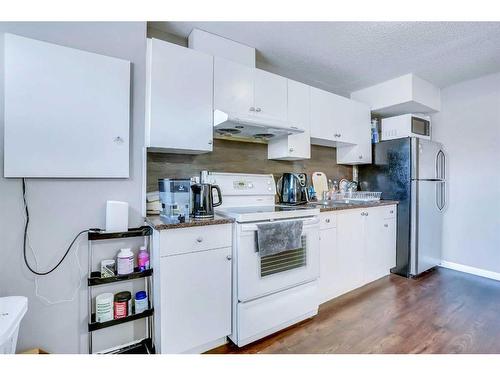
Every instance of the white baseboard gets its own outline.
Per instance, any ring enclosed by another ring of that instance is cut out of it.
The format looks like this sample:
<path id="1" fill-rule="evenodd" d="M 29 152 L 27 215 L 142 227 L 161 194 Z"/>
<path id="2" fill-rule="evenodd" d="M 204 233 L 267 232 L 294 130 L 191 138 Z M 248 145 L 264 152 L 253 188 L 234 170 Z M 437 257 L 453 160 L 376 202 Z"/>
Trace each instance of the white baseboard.
<path id="1" fill-rule="evenodd" d="M 500 281 L 500 273 L 486 270 L 469 266 L 451 262 L 445 261 L 441 261 L 441 267 L 455 270 L 487 278 L 495 280 Z"/>

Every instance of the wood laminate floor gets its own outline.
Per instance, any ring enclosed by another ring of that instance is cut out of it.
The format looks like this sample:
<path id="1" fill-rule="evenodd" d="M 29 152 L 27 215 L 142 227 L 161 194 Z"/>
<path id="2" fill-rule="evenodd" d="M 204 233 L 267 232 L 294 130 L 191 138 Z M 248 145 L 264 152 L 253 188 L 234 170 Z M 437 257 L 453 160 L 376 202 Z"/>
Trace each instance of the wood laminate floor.
<path id="1" fill-rule="evenodd" d="M 407 279 L 394 275 L 387 276 L 363 287 L 321 305 L 318 316 L 242 348 L 237 347 L 231 343 L 211 351 L 208 353 L 284 353 L 304 354 L 312 353 L 500 353 L 500 282 L 446 269 L 439 268 L 417 279 Z"/>

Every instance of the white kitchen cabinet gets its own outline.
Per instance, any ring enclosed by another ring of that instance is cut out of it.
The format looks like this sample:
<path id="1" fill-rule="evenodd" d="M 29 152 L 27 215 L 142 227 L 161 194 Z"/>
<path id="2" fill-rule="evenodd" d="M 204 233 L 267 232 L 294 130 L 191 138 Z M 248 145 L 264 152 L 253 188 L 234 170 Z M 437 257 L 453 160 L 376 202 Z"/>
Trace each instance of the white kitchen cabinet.
<path id="1" fill-rule="evenodd" d="M 214 109 L 232 113 L 255 114 L 254 97 L 254 69 L 245 65 L 239 64 L 235 62 L 221 58 L 214 57 Z"/>
<path id="2" fill-rule="evenodd" d="M 257 116 L 283 120 L 287 120 L 287 79 L 278 75 L 267 72 L 259 69 L 254 69 L 254 96 L 255 112 Z"/>
<path id="3" fill-rule="evenodd" d="M 287 119 L 291 124 L 305 130 L 304 133 L 289 136 L 274 140 L 270 140 L 268 146 L 268 158 L 280 160 L 292 160 L 309 159 L 311 151 L 310 136 L 310 97 L 309 86 L 293 80 L 287 79 L 287 96 L 288 100 L 287 111 Z"/>
<path id="4" fill-rule="evenodd" d="M 371 107 L 371 111 L 384 117 L 388 117 L 393 116 L 410 113 L 431 113 L 439 111 L 441 107 L 440 89 L 432 84 L 412 74 L 407 74 L 352 93 L 350 98 L 367 104 Z"/>
<path id="5" fill-rule="evenodd" d="M 186 353 L 196 353 L 205 351 L 224 343 L 227 336 L 231 334 L 231 323 L 232 227 L 230 223 L 221 225 L 193 227 L 163 230 L 156 234 L 155 253 L 160 255 L 154 258 L 155 278 L 155 313 L 158 323 L 155 327 L 158 344 L 161 354 Z"/>
<path id="6" fill-rule="evenodd" d="M 320 304 L 389 274 L 391 268 L 395 267 L 396 257 L 396 205 L 385 206 L 366 208 L 341 210 L 334 214 L 326 212 L 320 214 L 320 267 L 319 294 Z M 328 219 L 329 224 L 325 224 Z"/>
<path id="7" fill-rule="evenodd" d="M 372 161 L 371 126 L 371 117 L 369 108 L 366 104 L 354 101 L 349 102 L 350 109 L 352 136 L 356 141 L 356 145 L 337 146 L 337 164 L 348 164 L 352 165 L 359 164 L 370 164 Z"/>
<path id="8" fill-rule="evenodd" d="M 348 120 L 347 110 L 342 108 L 341 104 L 336 99 L 336 95 L 314 87 L 310 87 L 310 123 L 311 143 L 326 146 L 335 146 L 340 134 L 341 134 L 340 125 L 347 122 Z"/>
<path id="9" fill-rule="evenodd" d="M 220 110 L 230 113 L 243 114 L 270 118 L 282 120 L 286 120 L 287 116 L 287 79 L 283 77 L 258 69 L 239 64 L 235 62 L 220 58 L 215 58 L 214 67 L 214 108 Z"/>
<path id="10" fill-rule="evenodd" d="M 1 121 L 5 122 L 4 131 L 4 177 L 60 178 L 129 178 L 130 70 L 131 65 L 129 61 L 45 42 L 6 33 L 1 36 L 5 42 L 3 55 L 5 84 L 1 87 L 5 92 L 4 104 L 5 112 Z"/>
<path id="11" fill-rule="evenodd" d="M 156 39 L 148 39 L 147 74 L 146 113 L 146 146 L 156 151 L 186 153 L 202 153 L 212 151 L 213 131 L 213 57 L 207 54 Z"/>
<path id="12" fill-rule="evenodd" d="M 367 216 L 365 216 L 365 252 L 364 283 L 368 283 L 378 279 L 388 274 L 391 268 L 395 267 L 396 253 L 396 234 L 395 219 L 384 219 L 384 211 L 379 209 L 365 210 Z"/>
<path id="13" fill-rule="evenodd" d="M 311 118 L 310 123 L 311 143 L 331 147 L 337 147 L 337 164 L 354 164 L 371 163 L 371 149 L 370 110 L 367 105 L 356 101 L 315 88 L 310 87 L 310 100 Z"/>
<path id="14" fill-rule="evenodd" d="M 338 288 L 337 289 L 337 295 L 343 294 L 349 291 L 357 288 L 363 285 L 364 281 L 364 259 L 365 255 L 364 248 L 365 244 L 364 231 L 364 210 L 360 209 L 339 210 L 337 217 L 337 241 L 338 251 L 336 259 L 337 279 Z"/>
<path id="15" fill-rule="evenodd" d="M 340 294 L 340 289 L 341 285 L 339 283 L 341 273 L 340 264 L 338 261 L 339 255 L 339 249 L 337 245 L 336 214 L 326 213 L 320 213 L 320 276 L 318 284 L 319 294 L 319 303 L 323 303 L 334 298 Z"/>

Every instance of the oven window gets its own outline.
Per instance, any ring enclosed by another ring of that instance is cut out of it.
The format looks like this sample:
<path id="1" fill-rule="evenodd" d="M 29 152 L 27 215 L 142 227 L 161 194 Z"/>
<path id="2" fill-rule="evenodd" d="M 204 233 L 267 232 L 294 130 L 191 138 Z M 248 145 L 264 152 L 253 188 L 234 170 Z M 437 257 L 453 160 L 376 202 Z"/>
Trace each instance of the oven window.
<path id="1" fill-rule="evenodd" d="M 412 117 L 412 133 L 425 136 L 429 136 L 430 134 L 430 123 L 429 121 L 414 117 Z"/>
<path id="2" fill-rule="evenodd" d="M 264 277 L 278 273 L 306 266 L 307 262 L 307 251 L 306 236 L 302 235 L 302 247 L 297 249 L 286 251 L 276 254 L 263 257 L 260 258 L 261 267 L 261 277 Z"/>

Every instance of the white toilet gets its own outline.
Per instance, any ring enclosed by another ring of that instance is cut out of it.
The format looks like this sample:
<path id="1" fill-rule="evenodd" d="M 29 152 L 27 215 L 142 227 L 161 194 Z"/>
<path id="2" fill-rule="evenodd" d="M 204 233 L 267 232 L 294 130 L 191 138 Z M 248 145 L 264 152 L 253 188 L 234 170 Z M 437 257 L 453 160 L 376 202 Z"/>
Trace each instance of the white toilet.
<path id="1" fill-rule="evenodd" d="M 28 303 L 27 297 L 19 296 L 0 297 L 0 354 L 15 354 L 17 340 L 20 324 L 21 321 L 27 311 Z"/>

